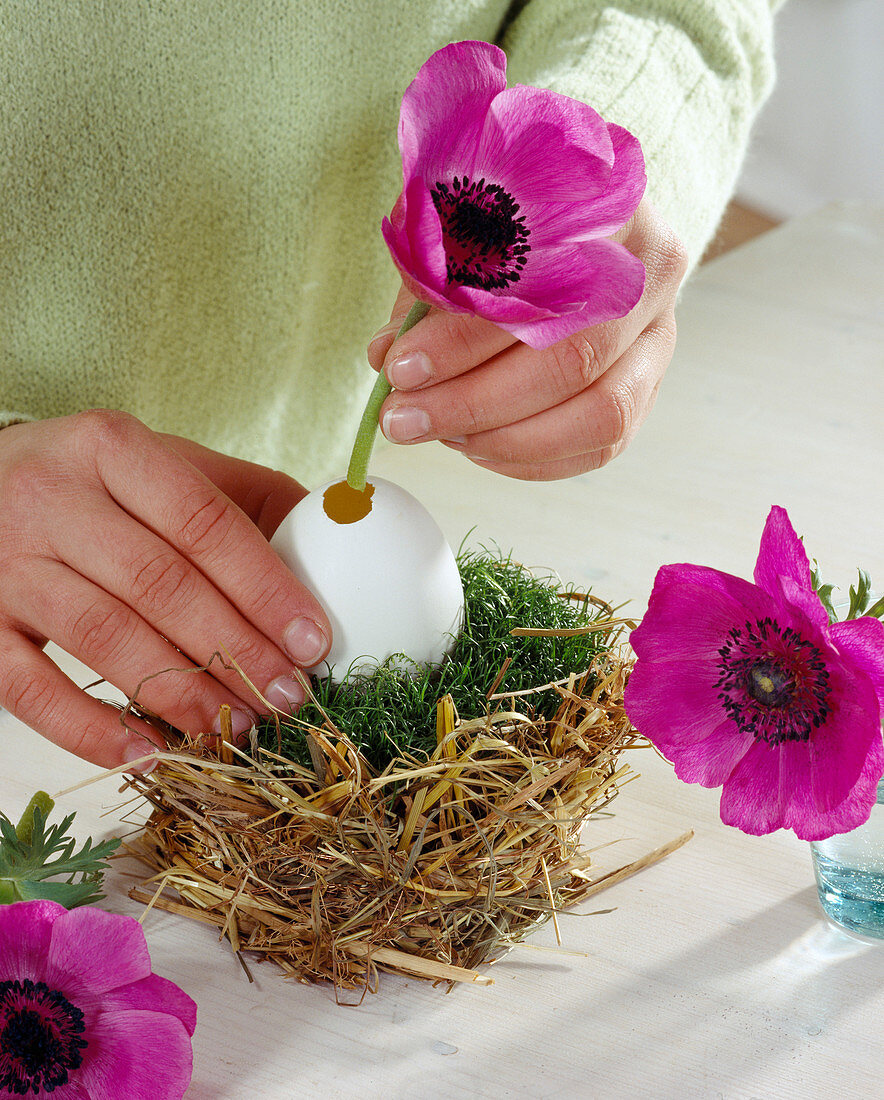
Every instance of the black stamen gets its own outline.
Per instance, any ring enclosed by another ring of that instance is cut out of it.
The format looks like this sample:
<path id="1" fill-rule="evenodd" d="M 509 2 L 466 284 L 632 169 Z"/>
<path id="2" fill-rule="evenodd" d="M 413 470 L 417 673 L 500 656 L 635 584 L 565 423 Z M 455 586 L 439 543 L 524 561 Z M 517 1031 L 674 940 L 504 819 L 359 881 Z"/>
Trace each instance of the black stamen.
<path id="1" fill-rule="evenodd" d="M 25 981 L 0 981 L 0 1089 L 15 1095 L 25 1095 L 30 1092 L 50 1093 L 68 1082 L 70 1070 L 78 1068 L 82 1062 L 82 1050 L 89 1044 L 80 1037 L 85 1028 L 83 1012 L 67 1000 L 61 992 L 51 989 L 43 982 Z"/>
<path id="2" fill-rule="evenodd" d="M 813 731 L 825 721 L 829 713 L 829 672 L 821 650 L 791 627 L 781 628 L 769 617 L 729 630 L 725 644 L 718 651 L 718 697 L 725 711 L 741 730 L 771 745 L 777 745 L 785 741 L 807 741 Z"/>
<path id="3" fill-rule="evenodd" d="M 520 207 L 499 184 L 487 183 L 484 178 L 472 183 L 466 175 L 462 181 L 456 176 L 450 187 L 443 181 L 438 181 L 430 191 L 441 222 L 447 262 L 446 266 L 448 282 L 489 290 L 502 289 L 519 280 L 530 249 L 528 239 L 530 232 L 524 223 L 524 215 L 515 217 Z"/>

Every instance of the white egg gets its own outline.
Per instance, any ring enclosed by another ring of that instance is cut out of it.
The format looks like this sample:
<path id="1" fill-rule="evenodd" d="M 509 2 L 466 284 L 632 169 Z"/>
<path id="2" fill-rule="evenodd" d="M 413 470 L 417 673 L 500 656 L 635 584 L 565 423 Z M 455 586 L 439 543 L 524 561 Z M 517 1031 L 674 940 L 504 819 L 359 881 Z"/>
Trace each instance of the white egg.
<path id="1" fill-rule="evenodd" d="M 454 554 L 436 522 L 420 502 L 402 488 L 384 479 L 371 477 L 364 494 L 359 494 L 339 478 L 306 495 L 282 522 L 270 543 L 298 579 L 317 597 L 329 617 L 334 642 L 325 662 L 310 671 L 324 676 L 332 666 L 332 678 L 340 682 L 352 668 L 365 674 L 391 656 L 402 654 L 421 665 L 439 664 L 452 647 L 463 622 L 463 589 Z M 397 660 L 397 667 L 409 668 L 411 663 Z"/>

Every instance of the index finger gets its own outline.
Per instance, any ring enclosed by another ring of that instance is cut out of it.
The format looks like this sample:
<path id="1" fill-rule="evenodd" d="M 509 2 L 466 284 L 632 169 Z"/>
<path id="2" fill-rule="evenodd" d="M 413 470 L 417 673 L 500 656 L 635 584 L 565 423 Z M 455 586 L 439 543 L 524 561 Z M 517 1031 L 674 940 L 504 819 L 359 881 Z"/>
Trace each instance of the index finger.
<path id="1" fill-rule="evenodd" d="M 299 623 L 301 636 L 313 624 L 321 636 L 316 640 L 316 661 L 326 654 L 331 638 L 331 628 L 319 601 L 295 578 L 247 516 L 205 476 L 137 420 L 124 414 L 112 416 L 101 414 L 95 434 L 92 456 L 99 477 L 119 506 L 169 544 L 198 569 L 231 604 L 275 646 L 283 646 L 296 663 L 310 666 L 312 654 L 293 654 L 287 641 L 292 624 Z"/>
<path id="2" fill-rule="evenodd" d="M 476 316 L 433 308 L 418 324 L 393 342 L 385 357 L 382 369 L 391 385 L 398 390 L 415 390 L 450 379 L 465 373 L 517 342 L 515 337 L 492 322 Z"/>

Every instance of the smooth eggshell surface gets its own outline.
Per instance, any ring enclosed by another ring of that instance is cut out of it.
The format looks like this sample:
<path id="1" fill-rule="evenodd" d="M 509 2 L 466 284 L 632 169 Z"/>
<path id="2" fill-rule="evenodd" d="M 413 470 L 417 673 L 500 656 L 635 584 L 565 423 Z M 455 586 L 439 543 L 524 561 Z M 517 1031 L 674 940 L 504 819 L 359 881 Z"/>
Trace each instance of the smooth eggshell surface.
<path id="1" fill-rule="evenodd" d="M 438 664 L 452 647 L 463 620 L 463 589 L 454 555 L 435 520 L 417 500 L 399 486 L 380 478 L 368 479 L 374 489 L 369 514 L 354 523 L 338 523 L 326 514 L 323 497 L 331 482 L 306 495 L 285 518 L 270 543 L 298 579 L 313 593 L 327 612 L 333 631 L 333 646 L 325 662 L 309 671 L 324 675 L 331 666 L 333 679 L 341 681 L 352 666 L 363 674 L 393 655 L 404 654 L 421 665 Z M 406 669 L 408 662 L 395 662 Z"/>

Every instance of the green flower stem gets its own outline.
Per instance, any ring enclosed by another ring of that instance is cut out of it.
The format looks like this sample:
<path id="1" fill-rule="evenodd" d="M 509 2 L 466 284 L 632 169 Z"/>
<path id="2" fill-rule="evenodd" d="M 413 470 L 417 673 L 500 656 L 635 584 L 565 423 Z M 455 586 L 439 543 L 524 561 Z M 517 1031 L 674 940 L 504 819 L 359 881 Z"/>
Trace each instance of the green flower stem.
<path id="1" fill-rule="evenodd" d="M 19 840 L 26 844 L 30 844 L 33 836 L 34 820 L 34 813 L 38 808 L 41 812 L 45 822 L 54 807 L 54 801 L 46 792 L 38 791 L 33 796 L 27 806 L 15 830 Z"/>
<path id="2" fill-rule="evenodd" d="M 378 420 L 381 407 L 392 388 L 381 370 L 369 397 L 356 436 L 347 473 L 347 483 L 354 489 L 361 492 L 365 489 L 368 466 L 378 428 Z M 396 340 L 413 327 L 429 312 L 430 305 L 420 300 L 416 299 L 397 334 Z"/>

